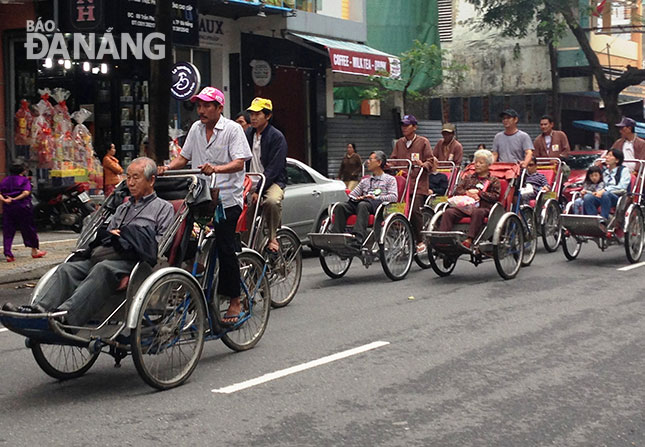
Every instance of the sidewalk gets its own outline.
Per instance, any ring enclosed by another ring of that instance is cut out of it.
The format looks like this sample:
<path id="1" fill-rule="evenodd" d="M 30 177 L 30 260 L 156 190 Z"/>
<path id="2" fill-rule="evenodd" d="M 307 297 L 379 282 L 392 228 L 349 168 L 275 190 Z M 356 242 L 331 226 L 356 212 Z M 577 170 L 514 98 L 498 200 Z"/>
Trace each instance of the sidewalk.
<path id="1" fill-rule="evenodd" d="M 52 267 L 59 264 L 71 253 L 75 246 L 76 242 L 76 238 L 72 237 L 68 239 L 52 241 L 44 241 L 40 242 L 40 249 L 47 251 L 47 255 L 43 258 L 35 259 L 31 258 L 31 249 L 18 244 L 18 239 L 12 250 L 15 256 L 15 262 L 9 263 L 5 261 L 4 257 L 0 257 L 0 284 L 32 280 L 37 280 Z"/>

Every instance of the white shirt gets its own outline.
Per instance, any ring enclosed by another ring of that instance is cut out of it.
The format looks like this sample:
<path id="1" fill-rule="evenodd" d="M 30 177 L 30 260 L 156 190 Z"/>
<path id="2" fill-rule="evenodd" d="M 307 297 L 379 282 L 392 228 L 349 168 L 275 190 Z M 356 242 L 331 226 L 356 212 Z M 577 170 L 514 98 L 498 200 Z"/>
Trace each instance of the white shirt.
<path id="1" fill-rule="evenodd" d="M 634 146 L 634 142 L 629 140 L 625 139 L 622 149 L 624 155 L 624 159 L 635 159 Z M 623 164 L 631 170 L 631 171 L 635 170 L 636 166 L 634 163 L 625 163 Z"/>
<path id="2" fill-rule="evenodd" d="M 213 130 L 213 134 L 208 141 L 206 137 L 206 126 L 198 120 L 191 126 L 180 155 L 190 161 L 193 169 L 208 162 L 215 165 L 224 165 L 238 159 L 248 160 L 253 157 L 242 127 L 237 123 L 221 115 Z M 225 208 L 231 207 L 236 205 L 243 206 L 243 185 L 245 173 L 244 169 L 234 173 L 221 173 L 215 174 L 215 187 L 220 189 L 220 197 Z"/>
<path id="3" fill-rule="evenodd" d="M 261 162 L 261 141 L 262 135 L 255 132 L 253 134 L 253 142 L 252 151 L 253 157 L 250 164 L 250 172 L 260 173 L 264 173 L 264 167 Z"/>

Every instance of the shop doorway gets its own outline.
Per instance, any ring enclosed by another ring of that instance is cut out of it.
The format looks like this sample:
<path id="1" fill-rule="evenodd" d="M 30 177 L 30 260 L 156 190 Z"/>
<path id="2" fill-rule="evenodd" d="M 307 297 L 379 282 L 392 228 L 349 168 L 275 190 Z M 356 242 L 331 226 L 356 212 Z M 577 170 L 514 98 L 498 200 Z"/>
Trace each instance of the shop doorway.
<path id="1" fill-rule="evenodd" d="M 280 67 L 274 70 L 273 77 L 269 85 L 263 87 L 255 86 L 255 95 L 272 100 L 274 116 L 272 120 L 273 125 L 284 133 L 288 146 L 288 156 L 306 163 L 310 163 L 307 137 L 309 128 L 307 90 L 307 74 L 305 70 L 289 67 Z"/>

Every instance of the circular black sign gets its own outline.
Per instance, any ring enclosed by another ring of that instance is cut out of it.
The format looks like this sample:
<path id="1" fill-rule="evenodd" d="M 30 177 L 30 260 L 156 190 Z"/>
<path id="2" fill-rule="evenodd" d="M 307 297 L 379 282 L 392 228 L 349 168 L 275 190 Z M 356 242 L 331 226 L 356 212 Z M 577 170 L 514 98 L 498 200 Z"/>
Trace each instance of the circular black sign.
<path id="1" fill-rule="evenodd" d="M 172 74 L 171 93 L 174 98 L 178 100 L 186 100 L 191 98 L 197 91 L 201 83 L 199 70 L 192 64 L 188 62 L 179 62 L 174 65 L 171 72 Z"/>

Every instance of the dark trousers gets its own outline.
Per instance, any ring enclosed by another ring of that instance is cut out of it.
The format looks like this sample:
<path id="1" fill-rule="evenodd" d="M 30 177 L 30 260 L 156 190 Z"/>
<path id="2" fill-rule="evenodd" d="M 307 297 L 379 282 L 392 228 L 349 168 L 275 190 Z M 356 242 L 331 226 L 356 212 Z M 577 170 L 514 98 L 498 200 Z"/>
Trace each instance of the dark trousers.
<path id="1" fill-rule="evenodd" d="M 488 208 L 475 208 L 470 216 L 457 208 L 448 207 L 442 216 L 439 231 L 451 231 L 455 223 L 464 217 L 470 217 L 471 219 L 467 235 L 470 238 L 475 239 L 484 227 L 484 219 L 488 216 L 490 209 Z"/>
<path id="2" fill-rule="evenodd" d="M 14 257 L 11 249 L 16 230 L 20 230 L 23 238 L 24 246 L 32 248 L 39 248 L 39 242 L 34 221 L 32 209 L 31 207 L 4 205 L 3 212 L 3 237 L 4 255 L 8 257 Z"/>
<path id="3" fill-rule="evenodd" d="M 69 324 L 77 326 L 81 326 L 88 322 L 105 304 L 115 292 L 122 277 L 130 274 L 136 262 L 131 260 L 105 260 L 95 264 L 90 260 L 62 263 L 44 287 L 43 293 L 35 302 L 48 310 L 60 309 L 69 311 L 66 317 Z"/>
<path id="4" fill-rule="evenodd" d="M 412 211 L 410 215 L 410 222 L 412 226 L 413 234 L 416 243 L 418 244 L 424 240 L 421 234 L 423 227 L 423 215 L 422 208 L 424 204 L 427 197 L 426 195 L 420 195 L 418 191 L 414 201 L 412 205 Z"/>
<path id="5" fill-rule="evenodd" d="M 347 219 L 350 216 L 356 214 L 357 218 L 352 233 L 356 235 L 362 241 L 365 239 L 369 220 L 369 215 L 375 211 L 372 204 L 366 200 L 355 202 L 357 201 L 350 201 L 337 205 L 334 210 L 334 222 L 332 228 L 332 233 L 344 233 L 346 225 Z"/>
<path id="6" fill-rule="evenodd" d="M 239 263 L 236 254 L 236 234 L 235 232 L 238 220 L 242 210 L 240 206 L 234 206 L 225 209 L 226 219 L 214 224 L 215 232 L 215 243 L 219 259 L 219 276 L 217 293 L 230 298 L 235 298 L 240 296 L 240 272 Z"/>

